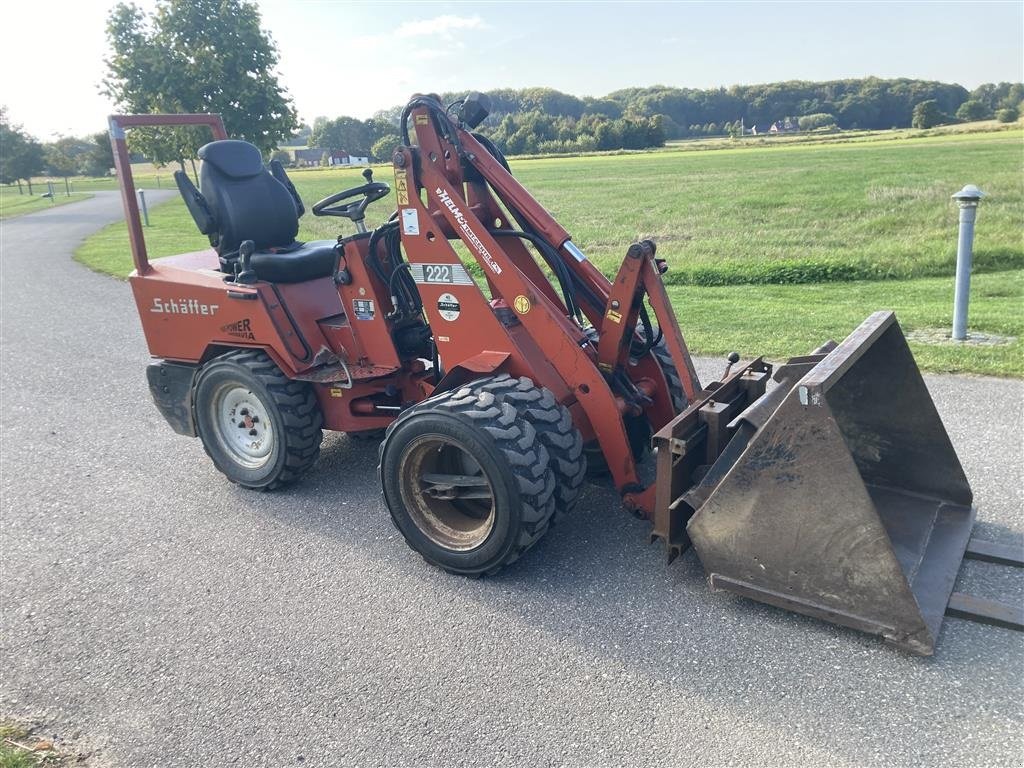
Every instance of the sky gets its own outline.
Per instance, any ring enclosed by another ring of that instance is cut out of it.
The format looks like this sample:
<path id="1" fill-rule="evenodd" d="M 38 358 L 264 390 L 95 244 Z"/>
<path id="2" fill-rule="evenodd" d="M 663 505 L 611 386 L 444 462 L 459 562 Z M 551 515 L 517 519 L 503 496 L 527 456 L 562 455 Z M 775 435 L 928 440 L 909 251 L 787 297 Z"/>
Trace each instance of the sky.
<path id="1" fill-rule="evenodd" d="M 1024 81 L 1024 0 L 1004 2 L 525 2 L 333 2 L 329 0 L 260 0 L 263 25 L 279 45 L 279 76 L 304 121 L 344 114 L 365 119 L 377 111 L 403 103 L 415 92 L 545 86 L 581 96 L 599 96 L 626 86 L 662 85 L 703 88 L 796 79 L 819 80 L 866 76 L 919 78 L 959 83 L 970 89 L 983 82 Z M 0 99 L 11 119 L 41 140 L 101 131 L 114 107 L 98 90 L 107 53 L 104 28 L 112 0 L 38 0 L 4 3 L 0 16 L 5 32 L 5 65 L 0 71 Z M 137 4 L 152 10 L 156 0 L 143 0 Z"/>

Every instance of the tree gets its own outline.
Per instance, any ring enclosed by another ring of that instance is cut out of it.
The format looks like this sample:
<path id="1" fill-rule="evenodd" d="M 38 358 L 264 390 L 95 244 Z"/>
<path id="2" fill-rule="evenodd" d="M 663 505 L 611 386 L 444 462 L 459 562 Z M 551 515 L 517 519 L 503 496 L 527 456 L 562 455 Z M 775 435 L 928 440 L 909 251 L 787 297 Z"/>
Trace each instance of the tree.
<path id="1" fill-rule="evenodd" d="M 1011 123 L 1016 122 L 1019 118 L 1019 109 L 1016 107 L 1007 107 L 999 110 L 996 114 L 997 120 L 1003 123 Z"/>
<path id="2" fill-rule="evenodd" d="M 135 5 L 119 3 L 108 16 L 107 35 L 112 54 L 106 61 L 108 71 L 103 83 L 104 93 L 113 98 L 120 109 L 130 112 L 193 112 L 221 114 L 228 134 L 253 143 L 265 154 L 273 149 L 298 126 L 297 116 L 275 72 L 279 57 L 274 42 L 261 28 L 258 6 L 246 0 L 157 0 L 155 13 L 149 17 Z M 131 145 L 157 163 L 176 161 L 184 168 L 184 159 L 194 157 L 199 146 L 210 139 L 207 130 L 184 128 L 168 130 L 133 130 Z"/>
<path id="3" fill-rule="evenodd" d="M 389 162 L 395 150 L 402 141 L 400 137 L 396 134 L 390 134 L 384 136 L 376 141 L 371 148 L 371 153 L 375 159 Z"/>
<path id="4" fill-rule="evenodd" d="M 284 166 L 289 166 L 293 163 L 291 154 L 285 150 L 279 149 L 271 153 L 270 158 L 271 161 L 278 161 Z"/>
<path id="5" fill-rule="evenodd" d="M 814 113 L 799 117 L 797 123 L 801 131 L 808 131 L 826 128 L 831 128 L 835 127 L 835 117 L 827 113 Z"/>
<path id="6" fill-rule="evenodd" d="M 345 151 L 352 155 L 368 155 L 372 153 L 372 146 L 382 135 L 394 133 L 396 129 L 390 123 L 375 118 L 365 121 L 343 115 L 333 120 L 316 121 L 310 137 L 310 142 L 312 146 Z"/>
<path id="7" fill-rule="evenodd" d="M 942 114 L 937 101 L 932 99 L 923 101 L 917 104 L 913 109 L 911 125 L 915 128 L 930 128 L 942 123 L 945 116 Z"/>
<path id="8" fill-rule="evenodd" d="M 0 183 L 7 184 L 17 183 L 20 195 L 22 179 L 27 182 L 29 194 L 32 194 L 32 176 L 42 173 L 44 166 L 44 155 L 42 146 L 30 136 L 23 131 L 20 125 L 10 124 L 5 109 L 0 108 Z"/>
<path id="9" fill-rule="evenodd" d="M 74 137 L 62 137 L 57 140 L 44 146 L 45 168 L 46 173 L 53 176 L 67 177 L 75 175 L 82 163 L 80 157 L 89 151 L 89 145 Z"/>
<path id="10" fill-rule="evenodd" d="M 967 122 L 982 120 L 989 118 L 992 115 L 990 109 L 981 101 L 970 99 L 961 104 L 955 114 L 958 119 Z"/>
<path id="11" fill-rule="evenodd" d="M 991 112 L 999 109 L 1018 105 L 1024 98 L 1024 83 L 1016 83 L 1002 82 L 998 84 L 988 83 L 981 85 L 970 94 L 971 99 L 980 101 L 987 106 Z"/>
<path id="12" fill-rule="evenodd" d="M 79 169 L 82 174 L 88 176 L 107 176 L 115 165 L 112 148 L 109 136 L 105 131 L 91 135 L 90 140 L 91 146 L 89 151 L 83 158 Z"/>

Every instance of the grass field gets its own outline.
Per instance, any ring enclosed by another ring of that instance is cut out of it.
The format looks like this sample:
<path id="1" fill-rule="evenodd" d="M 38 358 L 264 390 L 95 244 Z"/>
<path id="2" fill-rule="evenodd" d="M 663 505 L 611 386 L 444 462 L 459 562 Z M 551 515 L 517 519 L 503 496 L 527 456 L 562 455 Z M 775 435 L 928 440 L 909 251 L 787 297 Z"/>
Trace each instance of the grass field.
<path id="1" fill-rule="evenodd" d="M 5 720 L 0 722 L 0 768 L 61 768 L 77 763 L 76 756 L 58 751 L 50 741 L 33 732 L 32 727 L 19 723 Z"/>
<path id="2" fill-rule="evenodd" d="M 843 336 L 873 308 L 896 308 L 905 327 L 944 327 L 949 324 L 958 214 L 950 195 L 966 183 L 976 183 L 988 194 L 979 211 L 975 252 L 976 284 L 971 306 L 971 330 L 1024 336 L 1024 241 L 1021 234 L 1024 223 L 1024 133 L 1018 128 L 994 133 L 948 133 L 905 140 L 888 138 L 825 144 L 795 143 L 695 151 L 669 149 L 640 154 L 516 160 L 512 171 L 572 234 L 574 239 L 606 274 L 615 271 L 631 241 L 652 236 L 672 268 L 666 276 L 695 352 L 713 354 L 734 350 L 780 356 L 805 352 L 827 336 Z M 914 345 L 923 368 L 1006 375 L 1024 375 L 1024 355 L 1020 341 L 1001 347 Z M 207 247 L 179 200 L 152 209 L 147 241 L 153 257 Z M 85 243 L 76 257 L 92 268 L 122 276 L 131 269 L 124 224 L 108 228 Z M 316 169 L 291 174 L 307 206 L 323 196 L 361 182 L 358 170 Z M 339 221 L 304 217 L 300 238 L 330 238 L 339 234 Z M 367 224 L 381 222 L 393 209 L 393 201 L 372 207 Z M 377 176 L 387 180 L 390 169 L 381 168 Z"/>
<path id="3" fill-rule="evenodd" d="M 896 281 L 863 281 L 801 285 L 695 286 L 670 286 L 669 294 L 690 348 L 702 355 L 725 355 L 734 349 L 747 358 L 762 355 L 774 360 L 809 352 L 830 338 L 840 341 L 874 310 L 893 309 L 904 332 L 942 329 L 948 337 L 952 310 L 952 278 L 920 278 Z M 1024 347 L 1020 340 L 1024 335 L 1024 269 L 974 276 L 970 309 L 970 331 L 1016 337 L 1014 343 L 997 346 L 918 343 L 911 337 L 910 345 L 921 369 L 936 372 L 970 372 L 1001 376 L 1024 376 Z"/>
<path id="4" fill-rule="evenodd" d="M 19 195 L 17 186 L 10 187 L 6 186 L 0 187 L 0 219 L 6 219 L 56 206 L 87 199 L 91 195 L 75 192 L 69 197 L 65 195 L 62 188 L 56 197 L 52 199 L 40 197 L 40 192 L 46 192 L 45 184 L 41 188 L 34 186 L 34 195 L 28 195 L 26 187 L 23 194 Z"/>

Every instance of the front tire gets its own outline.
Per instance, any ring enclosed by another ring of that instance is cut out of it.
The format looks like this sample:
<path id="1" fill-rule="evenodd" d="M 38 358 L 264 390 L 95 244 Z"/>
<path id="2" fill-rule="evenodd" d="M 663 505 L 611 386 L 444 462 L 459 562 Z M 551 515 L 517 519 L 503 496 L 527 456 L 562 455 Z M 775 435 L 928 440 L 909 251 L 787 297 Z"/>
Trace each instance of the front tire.
<path id="1" fill-rule="evenodd" d="M 539 441 L 533 426 L 509 403 L 500 401 L 491 393 L 470 387 L 433 397 L 406 412 L 390 426 L 380 449 L 379 474 L 385 501 L 394 522 L 410 547 L 421 554 L 427 562 L 452 573 L 475 576 L 492 574 L 515 561 L 545 534 L 555 509 L 553 494 L 555 483 L 546 448 Z"/>
<path id="2" fill-rule="evenodd" d="M 557 402 L 551 391 L 544 387 L 539 387 L 528 377 L 515 378 L 505 373 L 473 382 L 466 386 L 491 393 L 500 401 L 509 403 L 535 428 L 539 442 L 547 449 L 555 479 L 555 511 L 551 524 L 557 524 L 573 511 L 579 498 L 587 471 L 587 459 L 584 454 L 582 437 L 574 425 L 570 411 Z"/>
<path id="3" fill-rule="evenodd" d="M 197 427 L 204 448 L 218 469 L 231 481 L 249 489 L 272 490 L 295 480 L 311 467 L 318 458 L 322 435 L 322 416 L 313 391 L 307 383 L 288 379 L 263 351 L 237 350 L 211 360 L 201 369 L 196 386 L 193 403 Z"/>

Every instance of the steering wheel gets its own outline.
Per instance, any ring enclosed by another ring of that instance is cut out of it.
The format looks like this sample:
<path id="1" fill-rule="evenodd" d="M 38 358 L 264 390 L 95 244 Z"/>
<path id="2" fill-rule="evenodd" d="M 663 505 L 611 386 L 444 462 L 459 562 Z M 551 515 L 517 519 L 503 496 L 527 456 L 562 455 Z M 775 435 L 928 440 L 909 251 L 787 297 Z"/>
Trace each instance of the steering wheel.
<path id="1" fill-rule="evenodd" d="M 365 219 L 365 210 L 369 204 L 378 200 L 390 193 L 389 184 L 372 181 L 372 170 L 368 168 L 363 171 L 363 177 L 368 181 L 364 185 L 348 189 L 324 198 L 312 206 L 312 213 L 316 216 L 335 216 L 348 218 L 354 222 Z M 342 201 L 362 195 L 361 199 L 342 204 Z"/>

